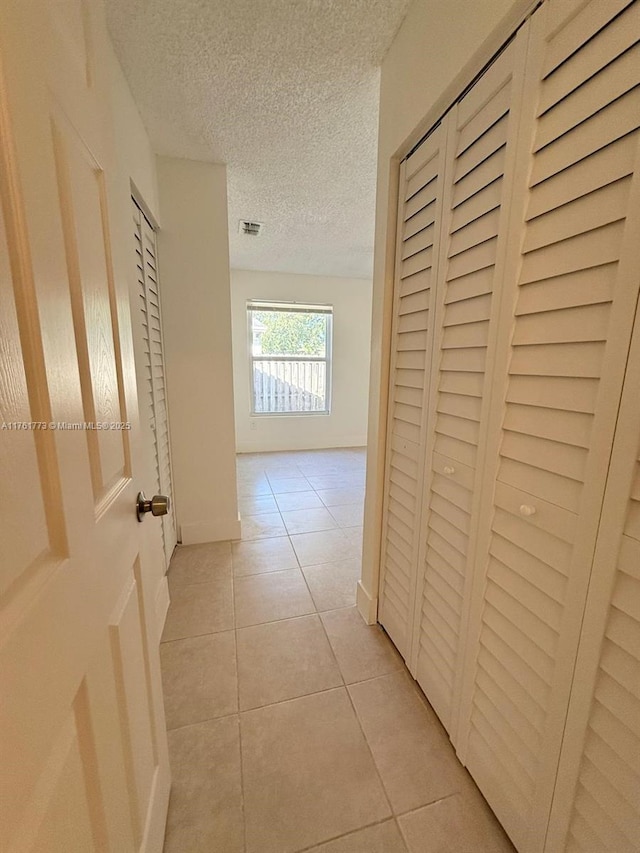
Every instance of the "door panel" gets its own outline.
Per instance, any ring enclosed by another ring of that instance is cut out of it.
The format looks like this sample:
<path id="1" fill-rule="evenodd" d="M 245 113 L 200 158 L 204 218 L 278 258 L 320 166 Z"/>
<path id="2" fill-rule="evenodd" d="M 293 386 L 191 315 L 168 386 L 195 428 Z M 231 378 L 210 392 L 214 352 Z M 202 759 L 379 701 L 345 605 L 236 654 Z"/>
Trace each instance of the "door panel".
<path id="1" fill-rule="evenodd" d="M 98 2 L 51 4 L 36 1 L 22 5 L 3 1 L 0 37 L 0 192 L 2 204 L 0 271 L 2 366 L 0 373 L 0 411 L 5 425 L 17 421 L 25 427 L 0 429 L 1 506 L 3 553 L 0 588 L 0 678 L 4 698 L 0 712 L 3 764 L 0 797 L 0 846 L 4 849 L 67 853 L 71 850 L 161 850 L 169 782 L 153 605 L 152 568 L 139 560 L 142 530 L 135 517 L 134 442 L 139 439 L 127 285 L 116 265 L 109 211 L 113 167 L 109 144 L 107 65 L 101 52 L 107 39 Z M 109 422 L 111 429 L 86 428 L 86 423 Z M 132 430 L 115 426 L 131 422 Z"/>
<path id="2" fill-rule="evenodd" d="M 404 657 L 409 658 L 412 639 L 414 602 L 419 560 L 421 501 L 427 430 L 427 405 L 433 334 L 435 283 L 437 279 L 444 152 L 444 126 L 438 126 L 401 167 L 397 256 L 397 272 L 394 293 L 386 467 L 380 591 L 380 621 Z"/>
<path id="3" fill-rule="evenodd" d="M 54 467 L 46 484 L 41 479 L 41 460 L 52 456 L 52 436 L 40 430 L 4 430 L 0 432 L 0 442 L 5 478 L 15 484 L 10 494 L 8 489 L 0 489 L 0 515 L 7 530 L 14 531 L 10 542 L 11 552 L 1 576 L 0 594 L 5 594 L 11 585 L 31 569 L 37 571 L 36 564 L 54 561 L 64 547 L 63 537 L 52 538 L 60 528 L 59 505 L 60 484 Z M 41 354 L 34 354 L 31 364 L 23 362 L 21 355 L 21 334 L 28 335 L 30 313 L 22 299 L 16 305 L 15 290 L 29 287 L 28 270 L 21 269 L 15 253 L 10 258 L 8 246 L 14 244 L 17 237 L 13 210 L 7 204 L 7 214 L 0 208 L 0 337 L 2 343 L 3 383 L 7 393 L 2 396 L 2 424 L 27 423 L 50 414 L 46 404 L 38 406 L 39 400 L 31 400 L 28 391 L 29 380 L 42 371 Z M 3 196 L 6 197 L 6 170 L 1 168 L 0 179 L 3 183 Z M 32 520 L 29 528 L 23 526 L 22 521 L 27 515 Z"/>
<path id="4" fill-rule="evenodd" d="M 104 175 L 81 142 L 72 136 L 72 131 L 53 123 L 53 139 L 60 208 L 60 218 L 63 229 L 75 342 L 78 356 L 84 420 L 94 423 L 125 424 L 128 420 L 117 357 L 118 343 L 117 297 L 114 288 L 106 193 Z M 130 454 L 128 429 L 101 430 L 85 430 L 87 440 L 96 512 L 111 490 L 123 485 L 123 481 L 130 476 Z"/>
<path id="5" fill-rule="evenodd" d="M 475 551 L 478 483 L 482 467 L 491 385 L 484 386 L 487 369 L 491 370 L 502 289 L 499 285 L 508 244 L 506 224 L 510 214 L 528 32 L 527 25 L 448 114 L 449 131 L 445 171 L 440 271 L 437 299 L 437 316 L 429 409 L 434 413 L 432 431 L 428 438 L 423 525 L 426 547 L 420 574 L 416 607 L 416 636 L 412 661 L 418 681 L 455 743 L 464 650 L 465 623 Z"/>
<path id="6" fill-rule="evenodd" d="M 125 735 L 123 743 L 127 786 L 131 808 L 132 821 L 137 845 L 142 841 L 146 821 L 158 769 L 156 733 L 154 729 L 150 688 L 150 673 L 147 659 L 148 655 L 141 622 L 141 603 L 135 576 L 141 574 L 136 566 L 136 573 L 132 572 L 109 623 L 109 634 L 114 668 L 116 693 L 121 730 Z"/>

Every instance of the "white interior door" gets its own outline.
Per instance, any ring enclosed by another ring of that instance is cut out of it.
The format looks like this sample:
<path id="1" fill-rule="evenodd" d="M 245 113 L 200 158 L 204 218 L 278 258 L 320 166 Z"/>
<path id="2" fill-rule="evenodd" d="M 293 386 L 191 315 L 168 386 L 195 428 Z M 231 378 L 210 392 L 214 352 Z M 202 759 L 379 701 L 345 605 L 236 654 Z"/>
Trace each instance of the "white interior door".
<path id="1" fill-rule="evenodd" d="M 428 421 L 427 408 L 433 340 L 434 310 L 441 221 L 443 169 L 445 146 L 444 128 L 440 124 L 402 165 L 400 177 L 396 267 L 394 292 L 383 516 L 379 619 L 404 657 L 408 660 L 412 640 L 415 591 L 420 560 L 422 494 Z"/>
<path id="2" fill-rule="evenodd" d="M 479 496 L 492 387 L 491 379 L 501 298 L 512 296 L 512 288 L 503 285 L 512 199 L 529 30 L 528 23 L 481 77 L 447 115 L 448 130 L 443 197 L 443 225 L 429 409 L 432 414 L 428 433 L 422 532 L 426 542 L 423 563 L 420 567 L 411 669 L 454 742 L 464 649 L 464 622 L 474 564 Z"/>
<path id="3" fill-rule="evenodd" d="M 139 399 L 141 420 L 149 429 L 153 438 L 153 469 L 155 494 L 167 495 L 171 501 L 169 513 L 161 518 L 163 549 L 167 568 L 177 541 L 171 467 L 169 424 L 166 389 L 156 231 L 136 201 L 132 198 L 132 203 L 138 296 L 138 316 L 132 319 L 141 323 L 142 361 L 138 368 L 141 374 L 138 378 Z"/>
<path id="4" fill-rule="evenodd" d="M 556 776 L 606 480 L 639 285 L 637 267 L 640 118 L 637 3 L 603 2 L 578 3 L 552 0 L 535 14 L 545 20 L 543 50 L 524 226 L 512 235 L 522 249 L 514 317 L 510 329 L 510 358 L 504 375 L 493 380 L 503 387 L 492 408 L 500 422 L 495 467 L 488 466 L 481 521 L 458 746 L 461 757 L 515 843 L 522 852 L 543 850 Z"/>
<path id="5" fill-rule="evenodd" d="M 2 767 L 0 802 L 0 848 L 12 851 L 160 851 L 169 785 L 152 591 L 140 552 L 141 527 L 134 516 L 137 413 L 128 294 L 110 224 L 109 203 L 111 161 L 103 49 L 106 37 L 99 4 L 85 0 L 60 3 L 3 1 L 0 34 L 0 323 L 1 329 L 0 412 L 2 423 L 21 425 L 0 429 L 2 547 L 0 652 Z M 132 424 L 133 429 L 51 429 L 49 424 Z"/>

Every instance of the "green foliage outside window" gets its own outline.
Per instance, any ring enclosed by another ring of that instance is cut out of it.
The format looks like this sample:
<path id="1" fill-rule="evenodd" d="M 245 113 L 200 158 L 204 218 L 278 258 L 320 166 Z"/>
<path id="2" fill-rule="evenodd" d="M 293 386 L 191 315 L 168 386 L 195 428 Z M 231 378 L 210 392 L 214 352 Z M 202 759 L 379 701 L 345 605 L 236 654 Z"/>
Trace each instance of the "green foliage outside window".
<path id="1" fill-rule="evenodd" d="M 326 314 L 321 314 L 294 312 L 262 311 L 252 311 L 253 317 L 266 328 L 261 333 L 261 347 L 263 355 L 299 355 L 324 357 L 326 344 Z"/>

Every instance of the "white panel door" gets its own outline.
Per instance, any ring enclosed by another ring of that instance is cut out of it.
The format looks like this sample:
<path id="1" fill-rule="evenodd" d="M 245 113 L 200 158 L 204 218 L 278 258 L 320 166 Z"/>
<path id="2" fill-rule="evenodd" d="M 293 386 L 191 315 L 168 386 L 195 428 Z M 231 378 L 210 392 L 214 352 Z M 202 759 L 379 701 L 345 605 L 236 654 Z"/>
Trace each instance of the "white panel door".
<path id="1" fill-rule="evenodd" d="M 151 568 L 140 559 L 141 531 L 134 510 L 137 487 L 134 477 L 139 433 L 127 285 L 118 261 L 120 248 L 112 238 L 109 211 L 111 162 L 108 140 L 106 35 L 99 4 L 85 0 L 60 3 L 2 1 L 0 36 L 0 340 L 2 366 L 0 370 L 0 504 L 2 563 L 0 570 L 0 655 L 2 766 L 0 798 L 0 844 L 1 850 L 52 853 L 161 850 L 169 788 L 166 741 L 160 685 Z M 116 425 L 131 422 L 134 428 L 83 429 L 83 423 Z M 51 428 L 70 423 L 81 428 Z"/>
<path id="2" fill-rule="evenodd" d="M 614 444 L 571 697 L 546 850 L 576 853 L 635 853 L 640 839 L 640 315 L 636 315 L 635 328 Z"/>
<path id="3" fill-rule="evenodd" d="M 494 418 L 499 419 L 499 449 L 493 470 L 489 465 L 482 501 L 487 516 L 480 523 L 478 571 L 473 590 L 459 742 L 460 755 L 520 852 L 543 850 L 568 702 L 638 289 L 637 259 L 640 231 L 638 220 L 640 87 L 638 4 L 598 0 L 587 3 L 551 0 L 536 15 L 546 17 L 544 49 L 524 232 L 512 235 L 522 245 L 518 289 L 507 374 L 493 380 L 504 385 L 503 401 L 492 406 Z"/>
<path id="4" fill-rule="evenodd" d="M 133 198 L 132 203 L 138 296 L 138 320 L 141 324 L 142 352 L 143 363 L 138 367 L 142 374 L 139 378 L 140 410 L 141 419 L 146 423 L 153 437 L 154 494 L 168 495 L 171 502 L 170 512 L 161 518 L 163 547 L 167 569 L 177 541 L 173 495 L 168 411 L 166 389 L 158 266 L 156 231 Z"/>
<path id="5" fill-rule="evenodd" d="M 517 145 L 529 32 L 528 23 L 471 89 L 453 107 L 446 120 L 450 123 L 445 169 L 440 277 L 437 290 L 435 340 L 429 411 L 433 412 L 427 443 L 423 532 L 427 544 L 418 586 L 412 670 L 446 729 L 455 737 L 464 647 L 464 621 L 474 563 L 480 475 L 483 465 L 487 418 L 491 403 L 491 383 L 486 381 L 487 369 L 491 375 L 502 292 L 513 290 L 501 285 L 504 277 L 511 203 L 517 160 Z"/>
<path id="6" fill-rule="evenodd" d="M 440 124 L 402 165 L 400 179 L 395 285 L 394 290 L 382 540 L 379 619 L 404 657 L 408 658 L 413 629 L 413 616 L 421 537 L 421 504 L 426 450 L 427 410 L 433 339 L 433 310 L 437 273 L 441 220 L 445 128 Z"/>

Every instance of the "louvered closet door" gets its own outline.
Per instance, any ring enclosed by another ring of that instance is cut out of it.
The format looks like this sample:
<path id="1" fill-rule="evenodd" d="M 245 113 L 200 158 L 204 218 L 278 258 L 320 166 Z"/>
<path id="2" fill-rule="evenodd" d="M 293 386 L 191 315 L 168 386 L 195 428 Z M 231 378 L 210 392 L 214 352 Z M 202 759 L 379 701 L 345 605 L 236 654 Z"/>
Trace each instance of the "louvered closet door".
<path id="1" fill-rule="evenodd" d="M 157 247 L 155 231 L 137 204 L 132 199 L 134 226 L 135 247 L 137 260 L 139 304 L 144 346 L 144 362 L 143 366 L 145 391 L 140 394 L 140 406 L 142 423 L 147 422 L 153 437 L 153 449 L 155 465 L 155 493 L 168 495 L 173 503 L 168 413 L 167 408 L 160 305 L 157 265 Z M 165 560 L 167 568 L 177 541 L 174 508 L 161 519 Z"/>
<path id="2" fill-rule="evenodd" d="M 396 267 L 394 292 L 383 521 L 379 619 L 404 657 L 408 657 L 411 639 L 420 532 L 421 502 L 427 427 L 426 407 L 432 351 L 432 305 L 436 279 L 442 194 L 442 167 L 444 156 L 443 128 L 439 126 L 401 166 Z"/>
<path id="3" fill-rule="evenodd" d="M 605 482 L 638 287 L 637 248 L 639 244 L 637 180 L 640 76 L 638 5 L 599 0 L 589 3 L 551 0 L 535 14 L 545 16 L 544 52 L 524 230 L 522 236 L 522 253 L 508 367 L 504 379 L 503 401 L 491 406 L 500 420 L 498 458 L 488 471 L 481 503 L 487 507 L 486 523 L 481 515 L 477 573 L 473 593 L 460 732 L 460 755 L 520 851 L 543 850 Z"/>
<path id="4" fill-rule="evenodd" d="M 577 853 L 636 853 L 640 840 L 640 317 L 637 317 L 609 474 L 578 657 L 547 846 L 547 851 Z"/>
<path id="5" fill-rule="evenodd" d="M 482 466 L 482 448 L 490 397 L 485 378 L 488 352 L 493 346 L 507 238 L 508 209 L 514 180 L 515 154 L 528 31 L 526 25 L 502 54 L 447 116 L 449 127 L 445 176 L 441 278 L 437 296 L 434 366 L 429 407 L 435 413 L 429 430 L 427 490 L 424 501 L 426 546 L 418 594 L 412 670 L 448 732 L 454 732 L 457 713 L 462 665 L 461 634 L 475 544 L 474 530 L 478 514 L 477 475 Z"/>

